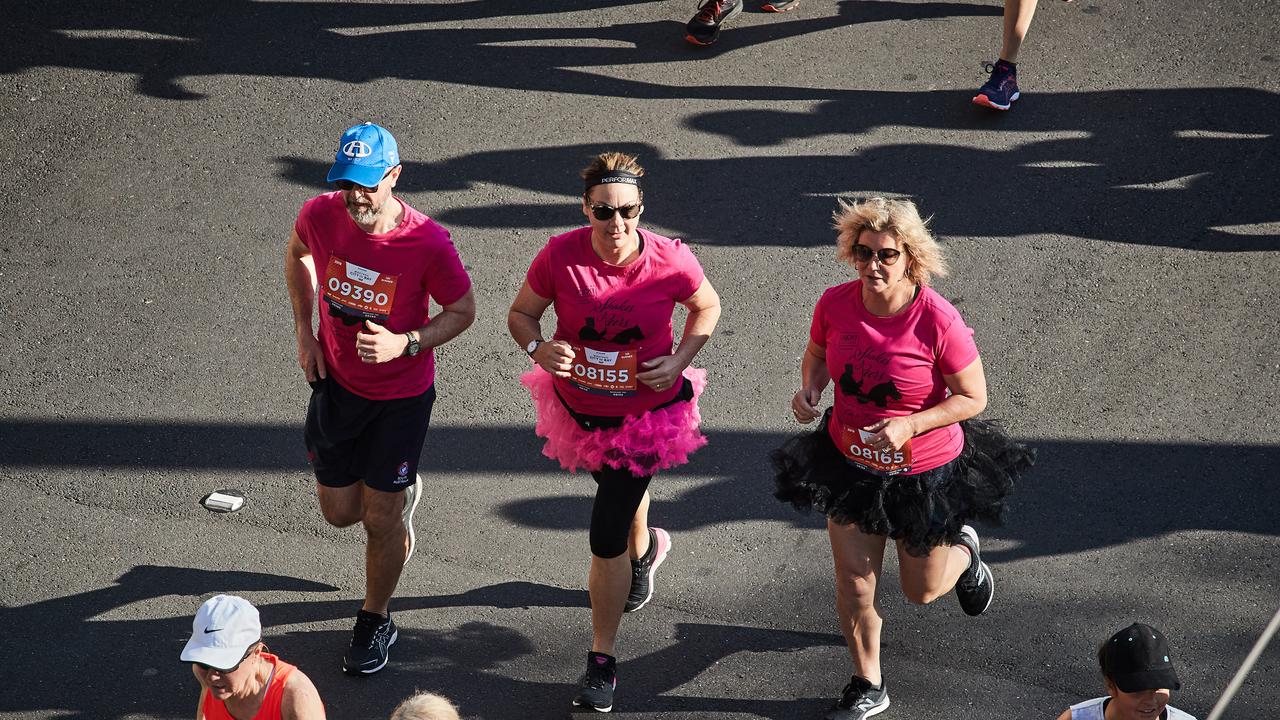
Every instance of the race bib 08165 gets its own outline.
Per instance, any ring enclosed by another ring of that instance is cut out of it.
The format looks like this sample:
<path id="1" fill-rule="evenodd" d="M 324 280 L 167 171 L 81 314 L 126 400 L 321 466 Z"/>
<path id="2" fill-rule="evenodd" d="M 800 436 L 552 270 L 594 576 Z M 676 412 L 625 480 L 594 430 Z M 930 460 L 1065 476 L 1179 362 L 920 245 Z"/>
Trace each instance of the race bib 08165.
<path id="1" fill-rule="evenodd" d="M 842 425 L 840 449 L 849 461 L 874 474 L 885 476 L 891 476 L 911 470 L 911 449 L 909 441 L 896 451 L 878 450 L 868 446 L 875 433 L 852 427 Z"/>

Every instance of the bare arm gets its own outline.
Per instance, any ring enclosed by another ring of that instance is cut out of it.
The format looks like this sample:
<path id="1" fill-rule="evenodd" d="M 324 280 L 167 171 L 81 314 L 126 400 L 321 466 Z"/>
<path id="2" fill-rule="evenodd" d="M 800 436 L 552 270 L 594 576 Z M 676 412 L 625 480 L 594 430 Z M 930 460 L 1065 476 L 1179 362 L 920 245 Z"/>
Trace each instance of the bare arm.
<path id="1" fill-rule="evenodd" d="M 281 702 L 281 717 L 285 720 L 325 720 L 326 716 L 325 710 L 318 692 L 308 677 L 300 671 L 294 671 L 286 681 Z"/>
<path id="2" fill-rule="evenodd" d="M 714 331 L 721 313 L 720 298 L 711 283 L 705 279 L 695 293 L 680 303 L 689 310 L 680 344 L 674 354 L 681 363 L 681 370 L 690 365 L 696 355 L 709 339 Z"/>
<path id="3" fill-rule="evenodd" d="M 508 329 L 513 339 L 524 349 L 535 340 L 543 341 L 540 320 L 545 311 L 551 304 L 552 300 L 541 296 L 534 292 L 526 280 L 513 302 L 508 315 Z M 532 358 L 547 372 L 562 377 L 568 377 L 574 354 L 569 344 L 562 341 L 544 342 L 535 349 Z"/>
<path id="4" fill-rule="evenodd" d="M 908 416 L 883 419 L 863 429 L 877 433 L 867 444 L 874 449 L 899 450 L 910 438 L 940 427 L 966 420 L 982 412 L 987 405 L 987 391 L 984 371 L 980 356 L 956 374 L 942 376 L 951 394 L 939 404 Z"/>
<path id="5" fill-rule="evenodd" d="M 1061 714 L 1056 720 L 1071 720 L 1071 711 L 1072 710 L 1068 709 Z"/>
<path id="6" fill-rule="evenodd" d="M 202 687 L 198 702 L 196 716 L 196 720 L 206 720 L 205 714 L 203 712 L 203 707 L 208 690 Z"/>
<path id="7" fill-rule="evenodd" d="M 441 306 L 441 312 L 429 320 L 429 324 L 418 330 L 421 347 L 428 348 L 439 347 L 456 337 L 473 324 L 475 319 L 475 301 L 473 291 L 469 290 L 455 302 Z"/>
<path id="8" fill-rule="evenodd" d="M 821 401 L 822 394 L 831 379 L 826 363 L 825 348 L 810 340 L 802 359 L 801 374 L 801 390 L 793 397 L 792 408 L 797 421 L 806 424 L 816 419 L 820 414 L 818 407 Z"/>
<path id="9" fill-rule="evenodd" d="M 463 297 L 452 303 L 442 306 L 442 310 L 424 326 L 414 331 L 422 349 L 437 347 L 456 337 L 474 322 L 475 306 L 473 293 L 469 289 Z M 409 346 L 409 333 L 396 333 L 370 320 L 366 320 L 362 329 L 356 335 L 356 349 L 362 361 L 367 364 L 385 363 L 403 356 Z"/>
<path id="10" fill-rule="evenodd" d="M 292 305 L 299 364 L 309 382 L 327 376 L 322 352 L 314 330 L 312 319 L 316 298 L 316 278 L 313 258 L 310 250 L 293 230 L 290 236 L 285 253 L 285 278 Z"/>
<path id="11" fill-rule="evenodd" d="M 637 372 L 637 379 L 655 390 L 664 390 L 675 385 L 685 368 L 689 366 L 698 352 L 705 344 L 714 330 L 720 314 L 719 296 L 706 278 L 692 296 L 680 302 L 689 310 L 681 340 L 674 354 L 654 358 L 640 364 L 644 371 Z"/>

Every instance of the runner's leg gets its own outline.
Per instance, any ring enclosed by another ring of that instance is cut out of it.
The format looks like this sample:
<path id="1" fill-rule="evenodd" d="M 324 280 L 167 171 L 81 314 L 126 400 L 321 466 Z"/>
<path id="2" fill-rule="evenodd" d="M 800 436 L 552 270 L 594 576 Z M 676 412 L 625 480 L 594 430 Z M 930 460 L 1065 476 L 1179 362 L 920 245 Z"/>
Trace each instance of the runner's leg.
<path id="1" fill-rule="evenodd" d="M 408 552 L 408 535 L 402 521 L 404 502 L 403 490 L 392 492 L 377 490 L 362 484 L 364 511 L 363 522 L 367 537 L 366 554 L 366 592 L 363 610 L 387 616 L 389 601 L 395 590 Z"/>
<path id="2" fill-rule="evenodd" d="M 627 549 L 637 511 L 647 495 L 648 477 L 635 477 L 626 471 L 607 467 L 592 473 L 598 485 L 592 512 L 590 543 L 592 554 L 589 578 L 589 593 L 592 607 L 593 651 L 613 655 L 617 632 L 632 582 L 631 562 Z"/>
<path id="3" fill-rule="evenodd" d="M 1037 6 L 1037 0 L 1005 0 L 1003 18 L 1003 32 L 1000 58 L 1012 63 L 1017 62 L 1021 45 L 1027 33 Z"/>
<path id="4" fill-rule="evenodd" d="M 928 556 L 922 558 L 910 555 L 900 541 L 897 548 L 898 552 L 900 582 L 905 596 L 910 603 L 927 604 L 950 592 L 961 575 L 970 565 L 971 554 L 963 545 L 946 545 L 934 547 Z"/>
<path id="5" fill-rule="evenodd" d="M 828 519 L 828 530 L 834 562 L 836 591 L 836 608 L 856 674 L 876 685 L 881 684 L 880 651 L 880 637 L 883 620 L 876 592 L 881 570 L 886 540 L 884 536 L 864 534 L 856 525 L 840 525 Z"/>
<path id="6" fill-rule="evenodd" d="M 650 503 L 650 495 L 646 490 L 632 522 L 628 542 L 628 556 L 633 560 L 637 560 L 644 556 L 649 547 L 648 511 Z"/>

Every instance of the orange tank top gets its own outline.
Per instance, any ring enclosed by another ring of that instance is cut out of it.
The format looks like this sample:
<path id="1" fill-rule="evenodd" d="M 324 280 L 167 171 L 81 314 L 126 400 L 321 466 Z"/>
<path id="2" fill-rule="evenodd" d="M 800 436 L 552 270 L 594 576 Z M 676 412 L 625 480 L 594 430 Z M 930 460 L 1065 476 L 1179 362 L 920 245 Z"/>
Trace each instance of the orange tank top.
<path id="1" fill-rule="evenodd" d="M 275 655 L 263 652 L 262 657 L 274 666 L 262 705 L 252 720 L 281 720 L 281 706 L 285 682 L 297 667 L 281 660 Z M 202 707 L 202 711 L 206 720 L 236 720 L 227 710 L 223 702 L 206 693 Z"/>

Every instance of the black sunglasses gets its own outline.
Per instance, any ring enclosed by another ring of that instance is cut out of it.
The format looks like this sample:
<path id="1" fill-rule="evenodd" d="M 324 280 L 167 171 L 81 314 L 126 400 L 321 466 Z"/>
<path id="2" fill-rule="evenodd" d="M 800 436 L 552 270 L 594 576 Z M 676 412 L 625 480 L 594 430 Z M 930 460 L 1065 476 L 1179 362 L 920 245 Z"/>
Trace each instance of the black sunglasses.
<path id="1" fill-rule="evenodd" d="M 887 266 L 895 264 L 901 256 L 901 251 L 891 248 L 885 248 L 878 250 L 873 250 L 869 247 L 861 244 L 855 244 L 853 247 L 853 255 L 855 262 L 864 263 L 869 262 L 873 256 L 876 257 L 880 264 Z"/>
<path id="2" fill-rule="evenodd" d="M 616 208 L 610 205 L 603 203 L 594 203 L 589 206 L 594 218 L 599 221 L 607 221 L 612 219 L 615 213 L 621 214 L 624 219 L 632 219 L 638 216 L 643 206 L 639 203 L 622 206 Z"/>
<path id="3" fill-rule="evenodd" d="M 380 180 L 378 184 L 372 187 L 365 186 L 346 179 L 338 180 L 334 182 L 335 186 L 344 191 L 360 190 L 367 194 L 372 194 L 376 192 L 380 186 L 381 182 L 390 174 L 391 170 L 389 169 Z"/>

